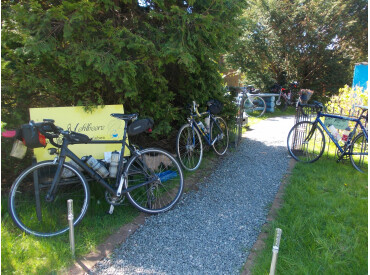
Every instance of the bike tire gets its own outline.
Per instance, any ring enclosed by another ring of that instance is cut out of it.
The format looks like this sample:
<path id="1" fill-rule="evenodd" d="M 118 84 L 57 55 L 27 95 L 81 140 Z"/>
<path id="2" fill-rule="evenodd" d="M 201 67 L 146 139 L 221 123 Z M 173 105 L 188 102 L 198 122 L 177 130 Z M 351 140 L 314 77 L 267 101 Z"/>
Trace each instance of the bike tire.
<path id="1" fill-rule="evenodd" d="M 308 121 L 303 121 L 294 125 L 289 132 L 287 140 L 287 144 L 288 150 L 290 154 L 294 159 L 298 161 L 307 163 L 311 163 L 319 159 L 322 155 L 324 151 L 325 147 L 325 138 L 324 134 L 322 130 L 318 125 Z M 305 139 L 310 138 L 307 140 Z"/>
<path id="2" fill-rule="evenodd" d="M 245 101 L 244 105 L 245 111 L 248 115 L 248 116 L 255 117 L 259 117 L 263 115 L 265 113 L 266 109 L 266 103 L 262 97 L 258 96 L 250 96 L 250 98 L 247 98 Z"/>
<path id="3" fill-rule="evenodd" d="M 180 199 L 184 188 L 184 179 L 180 164 L 171 154 L 161 149 L 155 148 L 148 148 L 138 152 L 138 154 L 129 159 L 125 172 L 126 177 L 125 184 L 126 189 L 136 186 L 137 188 L 126 193 L 127 197 L 131 204 L 141 211 L 151 214 L 156 214 L 170 210 Z M 149 181 L 153 181 L 152 183 L 144 184 Z"/>
<path id="4" fill-rule="evenodd" d="M 63 233 L 69 230 L 67 204 L 67 200 L 72 199 L 73 205 L 74 225 L 77 225 L 85 215 L 89 205 L 90 195 L 89 187 L 85 178 L 76 168 L 66 163 L 62 166 L 64 167 L 62 174 L 63 176 L 60 180 L 55 195 L 55 199 L 48 203 L 45 198 L 55 174 L 58 164 L 51 161 L 45 161 L 37 163 L 23 171 L 15 181 L 11 188 L 8 201 L 8 206 L 11 217 L 16 225 L 22 230 L 29 234 L 41 237 L 52 237 Z M 66 178 L 64 173 L 70 173 L 71 177 Z"/>
<path id="5" fill-rule="evenodd" d="M 190 124 L 184 124 L 180 129 L 177 136 L 176 143 L 177 156 L 183 168 L 189 171 L 194 171 L 199 168 L 202 160 L 203 152 L 203 147 L 202 143 L 201 136 L 197 130 L 192 128 Z"/>
<path id="6" fill-rule="evenodd" d="M 277 105 L 279 109 L 279 110 L 284 111 L 286 111 L 288 107 L 288 104 L 286 100 L 284 98 L 283 101 L 279 104 L 281 105 Z"/>
<path id="7" fill-rule="evenodd" d="M 215 120 L 218 125 L 215 126 L 215 122 L 212 122 L 210 129 L 211 138 L 212 142 L 213 142 L 215 138 L 219 139 L 212 145 L 215 152 L 219 155 L 224 155 L 226 152 L 228 148 L 229 140 L 229 135 L 227 125 L 225 121 L 225 120 L 220 117 L 215 117 Z"/>
<path id="8" fill-rule="evenodd" d="M 364 134 L 365 133 L 359 133 L 353 140 L 351 144 L 350 155 L 350 159 L 352 164 L 356 170 L 363 173 L 368 174 L 368 141 Z"/>

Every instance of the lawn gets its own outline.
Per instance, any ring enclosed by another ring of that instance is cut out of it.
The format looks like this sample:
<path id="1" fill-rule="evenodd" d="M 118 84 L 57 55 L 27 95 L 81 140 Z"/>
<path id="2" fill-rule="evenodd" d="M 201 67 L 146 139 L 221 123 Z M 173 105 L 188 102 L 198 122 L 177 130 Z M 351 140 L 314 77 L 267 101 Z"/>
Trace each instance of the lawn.
<path id="1" fill-rule="evenodd" d="M 289 179 L 289 183 L 285 188 L 282 208 L 278 211 L 278 215 L 268 228 L 269 236 L 265 242 L 266 246 L 259 254 L 253 268 L 253 274 L 268 274 L 272 256 L 272 247 L 275 228 L 282 228 L 282 235 L 277 266 L 276 274 L 367 274 L 368 266 L 368 180 L 367 176 L 355 170 L 350 163 L 338 163 L 333 159 L 323 158 L 314 163 L 310 164 L 297 163 Z"/>
<path id="2" fill-rule="evenodd" d="M 22 233 L 13 223 L 7 209 L 7 198 L 2 196 L 1 221 L 1 274 L 50 274 L 59 270 L 67 267 L 73 263 L 70 251 L 69 242 L 69 234 L 66 233 L 56 237 L 46 238 L 42 238 L 36 237 Z M 126 202 L 126 206 L 116 207 L 112 215 L 106 214 L 110 207 L 105 201 L 103 189 L 95 183 L 90 185 L 91 189 L 91 196 L 90 205 L 86 215 L 82 222 L 75 229 L 76 253 L 77 258 L 93 250 L 106 238 L 114 232 L 121 226 L 132 221 L 140 212 L 132 207 Z"/>

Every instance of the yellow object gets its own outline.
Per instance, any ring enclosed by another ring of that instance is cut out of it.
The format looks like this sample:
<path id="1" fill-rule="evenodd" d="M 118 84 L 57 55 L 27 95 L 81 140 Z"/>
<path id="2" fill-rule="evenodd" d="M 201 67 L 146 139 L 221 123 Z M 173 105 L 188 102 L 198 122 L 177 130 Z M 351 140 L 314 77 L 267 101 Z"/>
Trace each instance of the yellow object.
<path id="1" fill-rule="evenodd" d="M 94 140 L 122 140 L 124 128 L 124 121 L 110 116 L 111 113 L 123 113 L 123 105 L 108 105 L 104 106 L 99 106 L 91 112 L 86 112 L 83 106 L 75 107 L 61 107 L 39 108 L 30 108 L 30 119 L 36 122 L 41 122 L 45 119 L 51 119 L 55 120 L 55 125 L 60 127 L 65 130 L 74 131 L 88 136 Z M 79 157 L 90 155 L 94 156 L 97 159 L 104 159 L 104 152 L 111 152 L 116 150 L 120 152 L 121 148 L 121 144 L 75 144 L 68 147 Z M 40 161 L 54 159 L 54 156 L 49 155 L 48 148 L 54 147 L 48 144 L 46 148 L 38 148 L 34 149 L 34 154 L 38 162 Z M 129 155 L 129 150 L 125 149 L 125 155 Z"/>

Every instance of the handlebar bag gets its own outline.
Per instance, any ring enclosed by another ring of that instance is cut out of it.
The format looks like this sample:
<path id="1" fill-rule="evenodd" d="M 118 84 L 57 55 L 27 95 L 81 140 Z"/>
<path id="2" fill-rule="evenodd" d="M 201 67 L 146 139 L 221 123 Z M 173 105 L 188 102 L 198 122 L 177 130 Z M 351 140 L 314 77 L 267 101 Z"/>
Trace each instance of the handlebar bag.
<path id="1" fill-rule="evenodd" d="M 223 105 L 220 101 L 213 99 L 207 102 L 208 108 L 208 109 L 211 113 L 215 115 L 220 113 L 222 111 Z"/>
<path id="2" fill-rule="evenodd" d="M 150 131 L 154 124 L 154 122 L 153 120 L 149 118 L 144 118 L 146 119 L 142 119 L 136 120 L 129 125 L 128 128 L 128 132 L 127 130 L 128 135 L 132 136 L 135 135 L 142 133 L 146 131 Z"/>
<path id="3" fill-rule="evenodd" d="M 35 126 L 29 124 L 25 124 L 21 126 L 21 138 L 26 147 L 31 148 L 36 148 L 45 147 L 46 145 L 46 140 L 45 136 L 41 134 Z"/>
<path id="4" fill-rule="evenodd" d="M 80 144 L 81 143 L 87 143 L 91 141 L 91 138 L 88 136 L 87 135 L 75 132 L 71 132 L 69 136 L 70 140 L 74 143 Z"/>

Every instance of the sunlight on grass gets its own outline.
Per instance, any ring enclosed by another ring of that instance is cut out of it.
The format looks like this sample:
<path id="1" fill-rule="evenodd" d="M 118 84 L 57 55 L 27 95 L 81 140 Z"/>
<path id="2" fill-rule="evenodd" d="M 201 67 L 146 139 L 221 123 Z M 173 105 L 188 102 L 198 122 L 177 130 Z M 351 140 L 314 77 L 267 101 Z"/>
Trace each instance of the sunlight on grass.
<path id="1" fill-rule="evenodd" d="M 273 113 L 266 112 L 264 115 L 260 116 L 262 117 L 257 117 L 257 118 L 249 116 L 248 119 L 248 126 L 251 126 L 257 124 L 262 121 L 268 118 L 285 116 L 294 115 L 295 115 L 296 112 L 295 107 L 288 107 L 286 111 L 282 111 L 277 108 L 276 107 Z"/>
<path id="2" fill-rule="evenodd" d="M 2 263 L 1 268 L 2 274 L 51 274 L 69 266 L 73 263 L 70 251 L 68 232 L 59 236 L 50 238 L 41 238 L 28 235 L 21 232 L 13 223 L 7 211 L 7 198 L 2 197 L 2 203 L 1 240 L 1 251 Z M 93 184 L 91 189 L 92 193 L 90 204 L 87 214 L 81 224 L 77 225 L 75 229 L 76 253 L 77 257 L 84 255 L 93 250 L 106 238 L 116 231 L 121 226 L 132 221 L 140 212 L 126 202 L 125 206 L 120 206 L 116 207 L 112 215 L 106 214 L 109 207 L 104 198 L 104 193 L 99 185 Z"/>
<path id="3" fill-rule="evenodd" d="M 368 185 L 367 176 L 356 171 L 349 163 L 343 164 L 337 163 L 331 159 L 323 159 L 311 164 L 297 163 L 290 178 L 290 184 L 286 186 L 283 206 L 279 211 L 277 219 L 271 225 L 269 231 L 269 237 L 266 242 L 266 246 L 255 263 L 253 274 L 268 274 L 271 261 L 271 251 L 274 231 L 277 226 L 283 230 L 277 267 L 277 274 L 339 274 L 367 274 L 367 249 Z"/>

